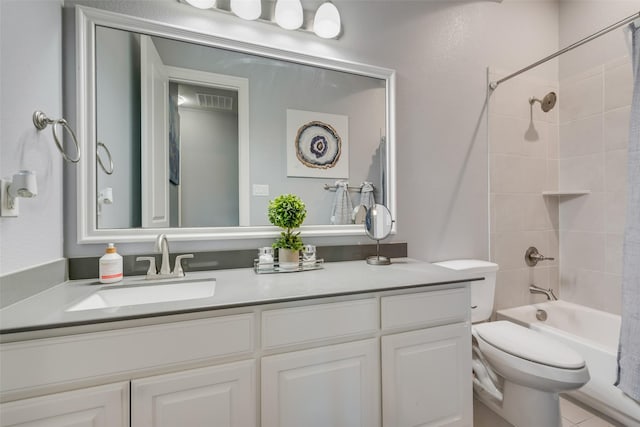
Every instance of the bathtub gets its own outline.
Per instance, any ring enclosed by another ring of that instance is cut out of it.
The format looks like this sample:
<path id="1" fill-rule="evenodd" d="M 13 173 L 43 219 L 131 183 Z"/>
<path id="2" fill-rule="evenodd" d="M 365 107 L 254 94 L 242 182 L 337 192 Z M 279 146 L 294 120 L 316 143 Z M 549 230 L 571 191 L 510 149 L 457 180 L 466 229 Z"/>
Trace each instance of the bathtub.
<path id="1" fill-rule="evenodd" d="M 620 316 L 563 301 L 554 301 L 500 310 L 496 313 L 499 320 L 508 320 L 529 327 L 564 343 L 581 354 L 586 362 L 591 378 L 587 384 L 578 390 L 568 393 L 572 397 L 605 414 L 627 426 L 640 426 L 640 405 L 614 386 L 617 368 L 617 353 L 620 325 Z M 547 320 L 541 321 L 536 319 L 536 312 L 539 308 L 547 313 Z"/>

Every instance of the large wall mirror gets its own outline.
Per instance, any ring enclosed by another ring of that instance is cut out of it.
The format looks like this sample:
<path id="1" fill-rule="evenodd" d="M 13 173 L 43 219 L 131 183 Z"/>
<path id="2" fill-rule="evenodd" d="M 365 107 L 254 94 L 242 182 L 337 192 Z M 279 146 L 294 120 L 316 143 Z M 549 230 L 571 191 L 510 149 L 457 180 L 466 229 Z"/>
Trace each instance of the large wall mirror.
<path id="1" fill-rule="evenodd" d="M 255 238 L 276 235 L 278 230 L 269 225 L 266 212 L 269 200 L 283 193 L 297 194 L 307 205 L 308 215 L 302 230 L 304 236 L 320 236 L 365 234 L 356 214 L 363 188 L 377 202 L 395 212 L 394 153 L 394 70 L 309 56 L 223 39 L 160 23 L 84 7 L 76 7 L 76 25 L 78 76 L 78 129 L 84 154 L 78 174 L 79 243 L 146 240 L 162 231 L 179 239 Z M 336 219 L 336 206 L 345 207 L 334 185 L 345 180 L 354 210 L 353 220 Z"/>

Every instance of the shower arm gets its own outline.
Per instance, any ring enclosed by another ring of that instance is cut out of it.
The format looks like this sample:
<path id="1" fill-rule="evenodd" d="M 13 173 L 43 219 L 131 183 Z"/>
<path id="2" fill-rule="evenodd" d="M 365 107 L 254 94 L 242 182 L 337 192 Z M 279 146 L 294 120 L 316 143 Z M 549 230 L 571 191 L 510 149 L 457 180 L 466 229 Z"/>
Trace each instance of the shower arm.
<path id="1" fill-rule="evenodd" d="M 538 66 L 554 58 L 578 47 L 612 31 L 624 25 L 632 22 L 635 20 L 640 18 L 640 11 L 601 30 L 570 45 L 534 63 L 498 80 L 489 83 L 489 90 L 495 90 L 498 86 L 498 85 L 529 70 Z"/>

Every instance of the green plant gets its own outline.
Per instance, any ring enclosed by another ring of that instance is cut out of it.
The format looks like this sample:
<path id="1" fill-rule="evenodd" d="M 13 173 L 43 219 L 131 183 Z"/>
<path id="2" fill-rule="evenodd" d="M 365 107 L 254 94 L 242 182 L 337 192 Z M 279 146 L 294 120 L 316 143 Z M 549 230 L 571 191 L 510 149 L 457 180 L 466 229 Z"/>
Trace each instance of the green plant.
<path id="1" fill-rule="evenodd" d="M 301 226 L 307 214 L 306 206 L 298 196 L 290 194 L 283 194 L 270 201 L 268 208 L 268 218 L 270 223 L 285 230 L 276 241 L 271 245 L 275 248 L 291 249 L 295 251 L 303 249 L 303 243 L 299 232 L 294 234 L 293 230 Z"/>

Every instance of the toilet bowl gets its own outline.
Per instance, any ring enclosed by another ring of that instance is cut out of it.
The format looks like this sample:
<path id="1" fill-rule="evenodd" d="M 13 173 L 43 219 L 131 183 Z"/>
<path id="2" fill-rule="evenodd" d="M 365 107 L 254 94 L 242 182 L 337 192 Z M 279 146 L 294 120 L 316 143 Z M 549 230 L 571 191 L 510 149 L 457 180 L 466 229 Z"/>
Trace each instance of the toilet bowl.
<path id="1" fill-rule="evenodd" d="M 443 267 L 475 273 L 486 277 L 482 282 L 471 284 L 472 325 L 473 346 L 474 391 L 478 399 L 504 419 L 518 427 L 561 427 L 561 422 L 558 393 L 579 388 L 589 380 L 588 369 L 582 356 L 564 344 L 542 335 L 535 331 L 507 321 L 486 322 L 492 313 L 497 264 L 476 260 L 455 260 L 435 263 Z"/>

